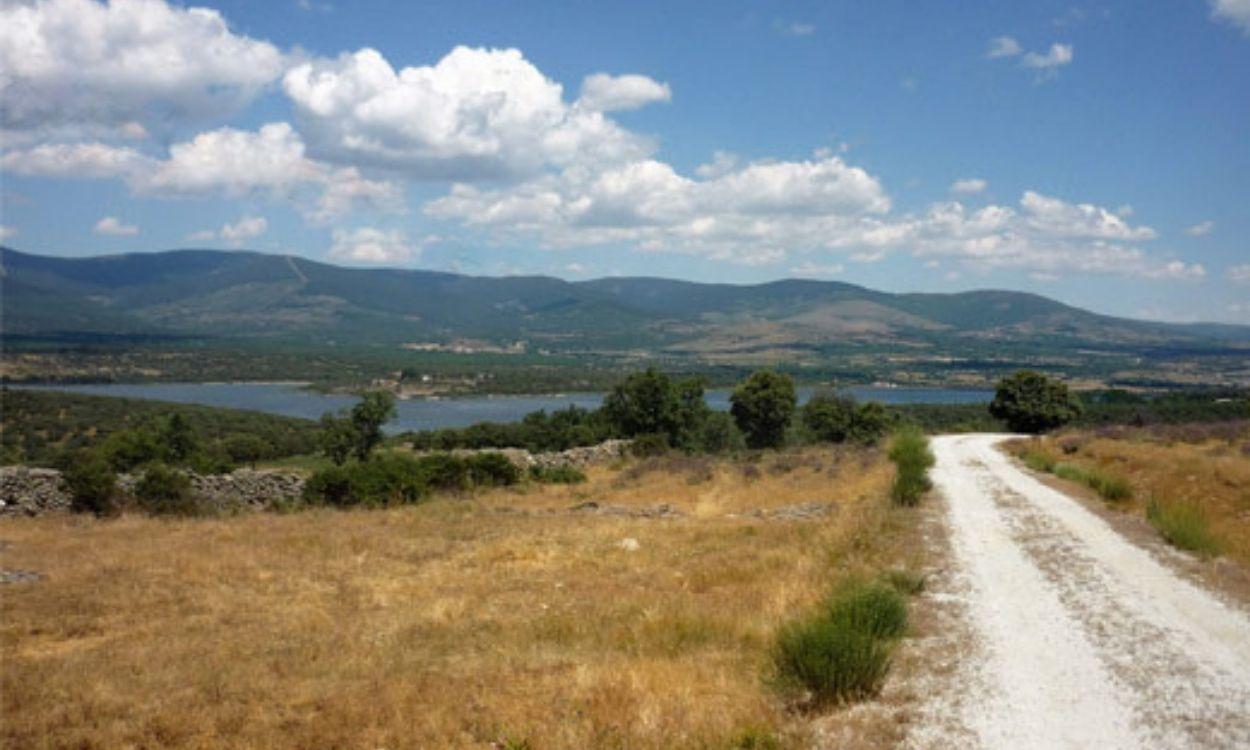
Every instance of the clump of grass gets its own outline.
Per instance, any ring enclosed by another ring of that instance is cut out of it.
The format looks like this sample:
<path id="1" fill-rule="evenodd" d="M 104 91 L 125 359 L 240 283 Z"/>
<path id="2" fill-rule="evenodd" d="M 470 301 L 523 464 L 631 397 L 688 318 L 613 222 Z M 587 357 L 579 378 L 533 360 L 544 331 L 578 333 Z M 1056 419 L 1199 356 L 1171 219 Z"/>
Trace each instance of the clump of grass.
<path id="1" fill-rule="evenodd" d="M 869 697 L 878 692 L 888 670 L 895 641 L 905 633 L 907 626 L 907 606 L 904 597 L 894 588 L 879 582 L 852 581 L 837 589 L 817 612 L 783 627 L 777 636 L 773 653 L 773 663 L 779 686 L 788 692 L 807 691 L 814 706 Z"/>
<path id="2" fill-rule="evenodd" d="M 927 471 L 933 466 L 935 459 L 929 447 L 928 440 L 919 429 L 912 427 L 905 427 L 895 434 L 888 456 L 895 464 L 897 469 L 895 479 L 891 489 L 891 498 L 896 505 L 905 506 L 914 506 L 918 504 L 921 496 L 932 487 Z"/>
<path id="3" fill-rule="evenodd" d="M 1044 451 L 1031 448 L 1027 448 L 1019 454 L 1020 458 L 1029 468 L 1039 472 L 1050 473 L 1054 471 L 1057 463 L 1056 459 L 1051 455 Z"/>
<path id="4" fill-rule="evenodd" d="M 821 613 L 786 625 L 778 634 L 772 660 L 782 689 L 809 691 L 814 704 L 820 705 L 875 695 L 879 690 L 890 665 L 892 644 Z"/>
<path id="5" fill-rule="evenodd" d="M 1097 469 L 1086 469 L 1080 466 L 1065 462 L 1058 462 L 1053 465 L 1052 472 L 1057 476 L 1063 479 L 1082 483 L 1094 490 L 1105 500 L 1109 502 L 1121 502 L 1129 500 L 1133 497 L 1133 490 L 1131 484 L 1123 478 Z"/>
<path id="6" fill-rule="evenodd" d="M 881 579 L 900 593 L 906 595 L 913 595 L 921 593 L 924 589 L 926 584 L 926 576 L 922 573 L 915 572 L 902 569 L 892 569 L 882 574 Z"/>
<path id="7" fill-rule="evenodd" d="M 1207 518 L 1203 510 L 1194 504 L 1162 501 L 1153 497 L 1147 505 L 1146 514 L 1148 520 L 1168 543 L 1178 548 L 1194 552 L 1205 557 L 1219 555 L 1222 546 L 1217 538 L 1210 530 Z"/>
<path id="8" fill-rule="evenodd" d="M 531 466 L 529 470 L 529 476 L 532 480 L 543 483 L 558 484 L 578 484 L 586 482 L 587 478 L 584 472 L 574 467 L 567 466 L 553 466 L 549 467 Z"/>

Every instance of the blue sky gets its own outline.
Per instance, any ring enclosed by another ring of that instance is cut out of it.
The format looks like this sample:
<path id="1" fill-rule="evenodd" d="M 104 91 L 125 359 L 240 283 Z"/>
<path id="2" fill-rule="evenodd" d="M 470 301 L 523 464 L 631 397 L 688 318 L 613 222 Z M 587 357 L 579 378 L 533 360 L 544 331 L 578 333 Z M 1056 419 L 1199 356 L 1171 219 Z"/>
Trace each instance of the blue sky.
<path id="1" fill-rule="evenodd" d="M 73 256 L 200 246 L 287 252 L 336 263 L 431 268 L 484 274 L 541 273 L 573 278 L 645 274 L 743 283 L 798 276 L 843 280 L 893 291 L 948 291 L 992 287 L 1031 290 L 1098 311 L 1138 317 L 1250 322 L 1250 0 L 1081 3 L 872 2 L 550 3 L 221 2 L 206 10 L 154 0 L 55 0 L 0 7 L 0 165 L 4 243 L 31 252 Z"/>

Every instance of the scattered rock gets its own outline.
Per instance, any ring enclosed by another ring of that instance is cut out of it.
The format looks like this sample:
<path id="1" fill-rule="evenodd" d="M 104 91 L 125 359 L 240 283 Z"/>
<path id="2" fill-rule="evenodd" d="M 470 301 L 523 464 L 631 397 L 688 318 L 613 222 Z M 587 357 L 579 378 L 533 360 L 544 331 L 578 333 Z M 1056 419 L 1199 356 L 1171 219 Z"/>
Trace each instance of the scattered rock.
<path id="1" fill-rule="evenodd" d="M 836 510 L 837 506 L 835 502 L 824 503 L 818 502 L 808 502 L 799 504 L 770 509 L 757 509 L 747 514 L 748 517 L 785 521 L 806 521 L 826 517 Z"/>
<path id="2" fill-rule="evenodd" d="M 594 501 L 588 501 L 568 508 L 572 512 L 590 513 L 597 515 L 657 519 L 682 517 L 683 513 L 672 505 L 665 503 L 649 506 L 636 507 L 619 505 L 603 505 Z"/>
<path id="3" fill-rule="evenodd" d="M 55 470 L 22 466 L 0 466 L 0 515 L 21 515 L 34 516 L 45 512 L 69 509 L 71 497 L 63 486 L 60 472 Z"/>
<path id="4" fill-rule="evenodd" d="M 624 538 L 619 542 L 618 546 L 623 550 L 630 552 L 638 551 L 640 548 L 640 544 L 636 538 Z"/>
<path id="5" fill-rule="evenodd" d="M 42 576 L 38 572 L 22 570 L 0 570 L 0 584 L 32 583 L 38 581 Z"/>

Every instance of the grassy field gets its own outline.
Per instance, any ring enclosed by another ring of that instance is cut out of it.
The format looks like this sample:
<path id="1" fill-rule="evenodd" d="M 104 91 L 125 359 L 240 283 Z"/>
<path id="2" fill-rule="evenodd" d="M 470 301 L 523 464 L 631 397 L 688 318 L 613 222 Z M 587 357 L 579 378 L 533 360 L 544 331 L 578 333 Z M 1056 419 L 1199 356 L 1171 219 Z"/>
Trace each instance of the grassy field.
<path id="1" fill-rule="evenodd" d="M 604 748 L 782 748 L 808 745 L 813 717 L 788 709 L 765 680 L 773 636 L 781 624 L 815 603 L 847 576 L 921 564 L 908 509 L 892 509 L 887 498 L 892 471 L 881 452 L 824 447 L 736 462 L 674 457 L 593 470 L 585 485 L 505 490 L 384 511 L 323 511 L 172 521 L 130 516 L 107 521 L 67 516 L 6 520 L 1 526 L 3 567 L 40 571 L 42 581 L 4 587 L 0 646 L 4 666 L 0 733 L 6 747 Z M 855 735 L 876 747 L 900 729 L 836 709 L 821 722 L 856 724 Z M 829 516 L 804 520 L 769 519 L 768 510 L 814 502 L 836 504 Z M 681 515 L 661 518 L 627 515 L 665 503 Z M 571 509 L 593 500 L 599 510 Z"/>
<path id="2" fill-rule="evenodd" d="M 1241 563 L 1250 563 L 1250 421 L 1195 425 L 1165 425 L 1143 428 L 1122 427 L 1071 431 L 1038 440 L 1017 443 L 1016 448 L 1035 469 L 1048 465 L 1056 475 L 1088 480 L 1091 486 L 1124 483 L 1129 495 L 1111 494 L 1109 506 L 1147 517 L 1165 539 L 1180 547 L 1208 556 L 1222 554 Z"/>

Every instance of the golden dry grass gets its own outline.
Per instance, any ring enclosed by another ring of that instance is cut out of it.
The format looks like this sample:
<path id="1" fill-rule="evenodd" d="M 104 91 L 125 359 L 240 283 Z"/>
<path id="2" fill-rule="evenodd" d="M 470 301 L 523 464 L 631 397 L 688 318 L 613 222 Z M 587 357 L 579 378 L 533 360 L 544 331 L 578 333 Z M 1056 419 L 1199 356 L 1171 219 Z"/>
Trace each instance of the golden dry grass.
<path id="1" fill-rule="evenodd" d="M 384 511 L 324 512 L 176 521 L 131 517 L 104 521 L 68 516 L 9 520 L 0 525 L 4 567 L 41 571 L 43 581 L 4 587 L 0 653 L 3 657 L 2 734 L 5 746 L 15 748 L 475 748 L 523 738 L 534 748 L 715 748 L 745 746 L 750 736 L 774 738 L 779 748 L 807 743 L 810 718 L 787 712 L 761 680 L 773 631 L 780 622 L 815 603 L 844 572 L 896 563 L 910 555 L 904 524 L 884 499 L 891 471 L 878 453 L 811 450 L 764 459 L 754 471 L 730 463 L 655 462 L 646 468 L 596 469 L 586 485 L 491 493 Z M 567 506 L 590 499 L 620 505 L 672 504 L 686 515 L 664 520 L 568 513 Z M 838 501 L 838 512 L 823 521 L 785 523 L 729 514 L 810 501 Z M 639 541 L 637 552 L 619 547 L 624 537 Z"/>
<path id="2" fill-rule="evenodd" d="M 1178 440 L 1171 433 L 1183 430 L 1151 429 L 1122 430 L 1105 436 L 1089 432 L 1071 432 L 1030 442 L 1059 459 L 1090 468 L 1096 468 L 1127 480 L 1135 490 L 1133 500 L 1113 506 L 1142 516 L 1151 497 L 1166 502 L 1183 503 L 1199 508 L 1227 557 L 1250 565 L 1250 429 L 1216 438 L 1208 437 L 1201 428 L 1195 427 L 1193 440 Z"/>

